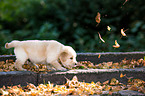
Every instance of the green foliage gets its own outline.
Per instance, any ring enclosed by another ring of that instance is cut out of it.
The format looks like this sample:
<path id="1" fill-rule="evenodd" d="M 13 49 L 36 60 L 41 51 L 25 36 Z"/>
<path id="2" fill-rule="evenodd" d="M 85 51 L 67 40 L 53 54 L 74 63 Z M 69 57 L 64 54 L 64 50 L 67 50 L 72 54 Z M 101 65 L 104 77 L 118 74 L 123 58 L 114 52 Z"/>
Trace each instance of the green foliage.
<path id="1" fill-rule="evenodd" d="M 115 1 L 109 0 L 1 0 L 0 3 L 0 54 L 9 54 L 13 52 L 12 50 L 6 50 L 4 47 L 5 43 L 14 40 L 29 40 L 33 39 L 46 40 L 54 39 L 66 45 L 70 45 L 78 52 L 92 52 L 113 51 L 145 51 L 145 20 L 144 15 L 145 8 L 143 0 L 136 1 L 134 0 L 129 0 L 124 6 L 123 4 L 125 0 L 113 0 Z M 95 17 L 99 11 L 101 15 L 101 23 L 96 27 Z M 121 28 L 128 29 L 125 33 L 127 34 L 127 37 L 121 37 L 120 30 Z M 117 40 L 121 47 L 115 50 L 112 46 L 115 40 Z M 102 43 L 98 36 L 98 31 L 102 37 L 107 43 Z M 107 26 L 111 26 L 111 31 L 107 31 Z"/>

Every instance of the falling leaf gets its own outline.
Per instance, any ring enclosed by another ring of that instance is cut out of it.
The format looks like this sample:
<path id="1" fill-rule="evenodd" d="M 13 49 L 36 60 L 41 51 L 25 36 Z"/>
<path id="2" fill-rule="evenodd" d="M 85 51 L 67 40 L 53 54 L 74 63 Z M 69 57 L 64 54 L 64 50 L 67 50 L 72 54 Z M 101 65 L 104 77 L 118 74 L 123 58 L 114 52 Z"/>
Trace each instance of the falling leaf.
<path id="1" fill-rule="evenodd" d="M 115 45 L 112 46 L 115 48 L 119 48 L 120 46 L 117 42 L 117 40 L 115 40 Z"/>
<path id="2" fill-rule="evenodd" d="M 107 30 L 110 31 L 111 29 L 111 27 L 107 26 Z"/>
<path id="3" fill-rule="evenodd" d="M 99 32 L 98 32 L 100 40 L 105 43 L 105 42 L 102 38 Z"/>
<path id="4" fill-rule="evenodd" d="M 101 14 L 98 12 L 96 17 L 95 18 L 96 22 L 99 23 L 100 23 L 101 19 L 99 18 L 101 18 Z"/>
<path id="5" fill-rule="evenodd" d="M 99 54 L 98 57 L 99 58 L 102 56 Z"/>
<path id="6" fill-rule="evenodd" d="M 123 4 L 124 5 L 126 4 L 124 3 L 128 3 L 126 2 L 130 0 L 125 0 Z"/>
<path id="7" fill-rule="evenodd" d="M 123 75 L 121 72 L 120 77 L 121 79 L 123 77 L 127 75 L 125 74 Z"/>
<path id="8" fill-rule="evenodd" d="M 95 19 L 98 24 L 96 26 L 101 22 L 101 15 L 98 11 L 96 18 L 95 16 Z"/>
<path id="9" fill-rule="evenodd" d="M 122 36 L 126 36 L 127 38 L 127 35 L 125 33 L 126 29 L 125 32 L 122 28 L 121 31 Z"/>

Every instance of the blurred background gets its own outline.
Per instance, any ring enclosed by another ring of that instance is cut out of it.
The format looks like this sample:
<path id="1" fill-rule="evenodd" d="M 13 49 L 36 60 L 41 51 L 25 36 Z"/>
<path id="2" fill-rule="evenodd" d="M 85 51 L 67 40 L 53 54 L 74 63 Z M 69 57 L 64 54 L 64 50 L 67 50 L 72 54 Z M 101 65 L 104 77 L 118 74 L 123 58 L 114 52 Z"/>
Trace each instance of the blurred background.
<path id="1" fill-rule="evenodd" d="M 9 54 L 13 54 L 13 49 L 8 50 L 4 48 L 5 43 L 14 40 L 52 40 L 50 39 L 56 40 L 66 45 L 72 46 L 77 52 L 115 52 L 138 51 L 145 51 L 145 5 L 144 0 L 0 0 L 0 55 Z M 101 20 L 100 24 L 96 27 L 97 23 L 95 18 L 98 12 L 101 14 Z M 122 37 L 120 30 L 124 28 L 127 37 Z M 120 44 L 120 48 L 113 48 L 115 40 Z M 104 43 L 101 41 L 98 35 L 98 31 L 101 35 L 101 36 L 106 42 Z M 110 31 L 107 30 L 107 26 L 111 27 Z"/>

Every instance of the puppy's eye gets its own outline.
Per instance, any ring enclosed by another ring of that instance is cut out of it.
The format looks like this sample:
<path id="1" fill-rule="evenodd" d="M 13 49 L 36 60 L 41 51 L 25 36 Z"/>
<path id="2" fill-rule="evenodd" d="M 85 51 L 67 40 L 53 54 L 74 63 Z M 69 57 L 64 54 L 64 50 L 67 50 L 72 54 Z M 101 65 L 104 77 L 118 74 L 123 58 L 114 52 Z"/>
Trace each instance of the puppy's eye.
<path id="1" fill-rule="evenodd" d="M 72 60 L 73 58 L 74 57 L 69 58 Z"/>

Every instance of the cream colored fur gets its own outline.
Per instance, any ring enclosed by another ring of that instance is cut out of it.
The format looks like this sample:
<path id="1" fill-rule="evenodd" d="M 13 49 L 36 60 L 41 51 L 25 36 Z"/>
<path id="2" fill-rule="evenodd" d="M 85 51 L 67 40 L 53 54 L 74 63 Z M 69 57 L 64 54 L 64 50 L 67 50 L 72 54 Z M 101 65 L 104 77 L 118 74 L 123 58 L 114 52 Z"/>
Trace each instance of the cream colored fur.
<path id="1" fill-rule="evenodd" d="M 14 52 L 16 56 L 16 60 L 15 65 L 18 70 L 26 70 L 22 68 L 22 65 L 29 59 L 34 65 L 39 64 L 46 64 L 48 69 L 56 68 L 54 69 L 59 70 L 67 70 L 65 69 L 67 68 L 71 68 L 72 67 L 77 63 L 76 58 L 76 53 L 73 48 L 69 46 L 65 46 L 62 44 L 54 40 L 47 40 L 42 41 L 38 40 L 29 40 L 25 41 L 14 41 L 5 44 L 5 48 L 9 49 L 10 48 L 14 47 Z M 61 65 L 58 60 L 62 61 L 61 62 L 64 67 L 61 66 Z"/>

